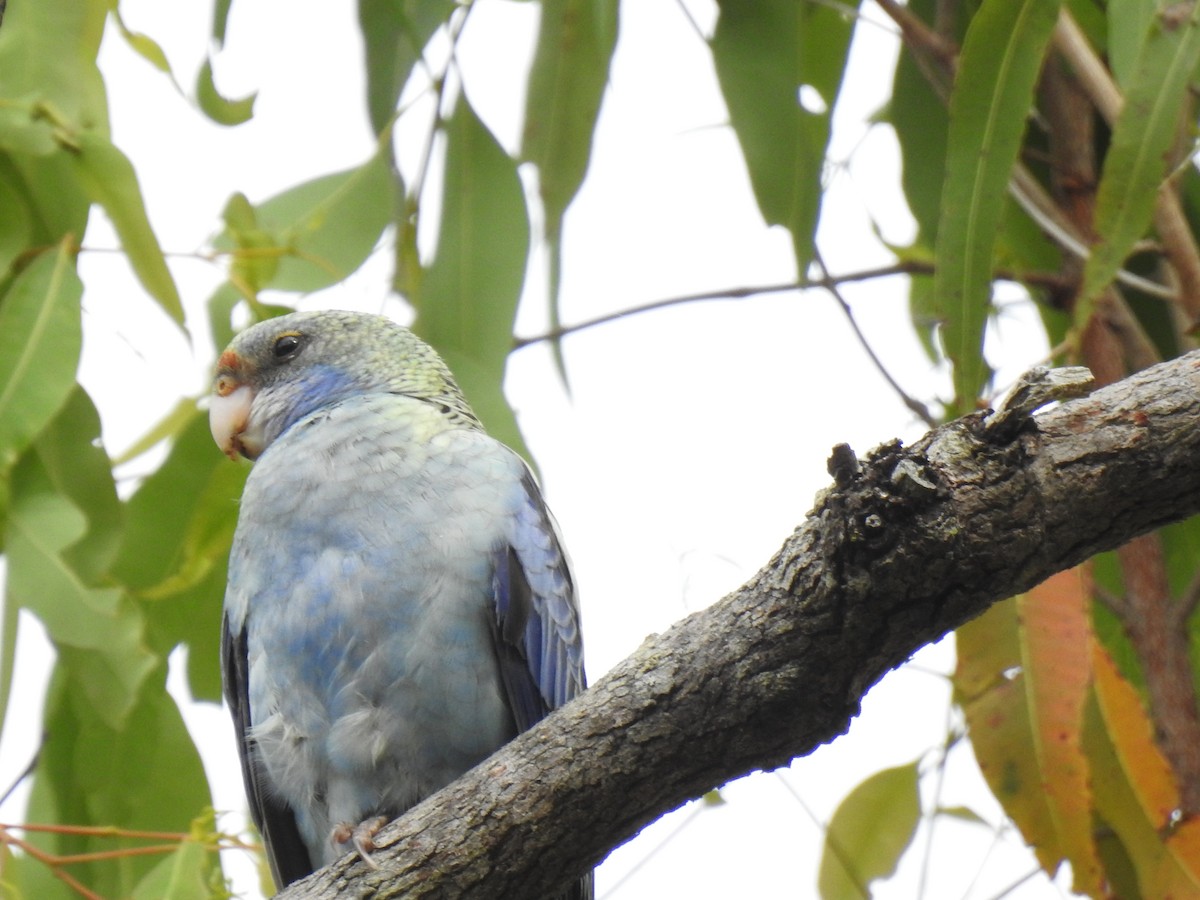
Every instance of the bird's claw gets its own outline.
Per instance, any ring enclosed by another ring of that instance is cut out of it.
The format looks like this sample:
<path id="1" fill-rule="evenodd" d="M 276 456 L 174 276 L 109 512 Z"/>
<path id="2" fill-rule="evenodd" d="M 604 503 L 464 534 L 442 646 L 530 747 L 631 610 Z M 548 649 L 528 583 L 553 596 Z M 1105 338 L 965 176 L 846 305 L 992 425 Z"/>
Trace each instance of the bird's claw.
<path id="1" fill-rule="evenodd" d="M 371 851 L 378 849 L 374 841 L 374 837 L 389 820 L 385 817 L 381 816 L 365 820 L 355 825 L 348 822 L 342 822 L 335 826 L 331 834 L 331 842 L 336 846 L 351 843 L 363 862 L 373 869 L 378 869 L 378 864 L 371 855 Z"/>

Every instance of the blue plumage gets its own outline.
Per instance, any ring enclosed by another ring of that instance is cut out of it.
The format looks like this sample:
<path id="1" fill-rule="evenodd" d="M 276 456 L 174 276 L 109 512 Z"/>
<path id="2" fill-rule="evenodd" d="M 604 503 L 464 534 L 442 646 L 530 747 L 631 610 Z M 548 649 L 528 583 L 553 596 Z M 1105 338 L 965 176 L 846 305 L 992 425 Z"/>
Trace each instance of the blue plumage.
<path id="1" fill-rule="evenodd" d="M 555 525 L 529 470 L 517 455 L 484 433 L 439 358 L 410 332 L 379 316 L 328 312 L 291 315 L 255 326 L 236 338 L 219 362 L 212 419 L 214 435 L 225 452 L 257 458 L 242 500 L 230 563 L 222 646 L 226 695 L 238 727 L 247 792 L 280 886 L 334 860 L 353 844 L 368 852 L 371 830 L 358 826 L 379 816 L 392 818 L 443 786 L 585 687 L 576 591 Z M 591 896 L 590 875 L 570 896 Z"/>

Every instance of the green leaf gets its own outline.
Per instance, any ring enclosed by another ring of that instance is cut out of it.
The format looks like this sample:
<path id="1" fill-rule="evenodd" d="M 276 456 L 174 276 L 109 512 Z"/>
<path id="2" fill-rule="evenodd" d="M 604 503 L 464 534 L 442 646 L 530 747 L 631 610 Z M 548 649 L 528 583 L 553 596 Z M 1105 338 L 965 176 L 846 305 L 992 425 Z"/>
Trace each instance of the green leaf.
<path id="1" fill-rule="evenodd" d="M 212 804 L 200 757 L 175 704 L 165 688 L 165 666 L 161 666 L 147 679 L 125 724 L 115 728 L 103 719 L 68 682 L 60 665 L 53 676 L 45 707 L 45 727 L 48 737 L 40 758 L 28 812 L 30 821 L 60 822 L 74 825 L 189 833 L 194 819 Z M 65 833 L 40 835 L 37 844 L 56 853 L 108 853 L 112 856 L 72 868 L 71 872 L 102 897 L 130 897 L 138 883 L 158 865 L 162 857 L 112 853 L 146 843 L 105 833 L 75 834 Z"/>
<path id="2" fill-rule="evenodd" d="M 55 490 L 84 514 L 87 520 L 87 532 L 62 555 L 85 583 L 98 583 L 106 573 L 120 543 L 123 526 L 123 509 L 120 503 L 108 458 L 101 444 L 101 423 L 98 411 L 85 391 L 77 385 L 57 415 L 36 439 L 34 446 L 40 461 Z"/>
<path id="3" fill-rule="evenodd" d="M 236 192 L 231 195 L 222 212 L 226 228 L 214 241 L 215 248 L 230 252 L 229 280 L 246 299 L 256 298 L 259 291 L 265 288 L 278 272 L 280 260 L 287 251 L 281 246 L 278 238 L 260 227 L 256 210 L 243 193 Z"/>
<path id="4" fill-rule="evenodd" d="M 187 646 L 186 662 L 189 692 L 196 699 L 220 703 L 222 696 L 219 644 L 223 604 L 228 572 L 227 562 L 232 533 L 232 520 L 228 540 L 213 552 L 211 567 L 198 579 L 182 585 L 176 592 L 162 595 L 153 602 L 145 605 L 150 644 L 161 653 L 166 654 L 181 644 Z M 227 498 L 228 505 L 232 505 L 237 498 Z M 240 468 L 225 460 L 229 468 Z"/>
<path id="5" fill-rule="evenodd" d="M 537 165 L 539 190 L 546 211 L 546 233 L 559 234 L 564 212 L 580 187 L 588 167 L 594 130 L 607 80 L 618 29 L 618 4 L 612 0 L 543 0 L 537 47 L 530 75 L 526 105 L 522 157 Z"/>
<path id="6" fill-rule="evenodd" d="M 31 212 L 24 196 L 8 183 L 4 167 L 0 165 L 0 208 L 5 212 L 0 218 L 0 280 L 4 279 L 19 256 L 33 243 L 33 232 L 34 226 Z"/>
<path id="7" fill-rule="evenodd" d="M 991 827 L 990 823 L 979 814 L 969 807 L 960 805 L 948 807 L 939 807 L 936 812 L 940 816 L 945 816 L 963 822 L 980 825 L 990 829 Z"/>
<path id="8" fill-rule="evenodd" d="M 211 36 L 218 47 L 222 46 L 225 41 L 228 19 L 231 10 L 232 0 L 218 0 L 214 3 L 213 20 Z"/>
<path id="9" fill-rule="evenodd" d="M 985 0 L 968 28 L 951 97 L 946 176 L 941 205 L 942 217 L 936 248 L 935 300 L 945 323 L 943 337 L 946 354 L 954 365 L 955 414 L 970 412 L 990 373 L 982 353 L 984 329 L 990 306 L 993 252 L 1008 182 L 1023 135 L 1045 49 L 1057 17 L 1059 0 Z"/>
<path id="10" fill-rule="evenodd" d="M 1087 260 L 1074 317 L 1075 327 L 1081 332 L 1089 319 L 1097 297 L 1109 286 L 1134 245 L 1150 226 L 1160 187 L 1173 166 L 1172 148 L 1177 138 L 1189 95 L 1189 86 L 1200 59 L 1200 5 L 1192 5 L 1190 18 L 1182 20 L 1163 14 L 1154 17 L 1152 27 L 1144 42 L 1105 158 L 1096 200 L 1094 229 L 1099 238 Z"/>
<path id="11" fill-rule="evenodd" d="M 54 252 L 43 252 L 16 279 L 0 304 L 0 472 L 8 469 L 36 435 L 53 417 L 66 400 L 74 384 L 81 346 L 80 302 L 82 286 L 75 272 L 73 256 L 65 243 Z"/>
<path id="12" fill-rule="evenodd" d="M 78 135 L 79 151 L 72 156 L 78 178 L 92 200 L 101 204 L 111 220 L 134 271 L 145 288 L 176 323 L 183 324 L 183 311 L 179 295 L 157 239 L 148 220 L 141 192 L 134 169 L 124 154 L 105 138 L 91 131 Z"/>
<path id="13" fill-rule="evenodd" d="M 214 81 L 211 60 L 206 59 L 197 75 L 196 89 L 197 101 L 202 111 L 214 122 L 221 125 L 232 126 L 243 124 L 253 117 L 254 106 L 258 92 L 253 92 L 244 98 L 228 99 L 221 95 L 216 88 Z"/>
<path id="14" fill-rule="evenodd" d="M 210 887 L 215 856 L 211 849 L 215 843 L 215 816 L 211 809 L 193 822 L 191 838 L 180 842 L 178 849 L 162 860 L 139 881 L 132 894 L 132 900 L 210 900 L 214 895 Z"/>
<path id="15" fill-rule="evenodd" d="M 767 222 L 789 228 L 800 273 L 805 272 L 813 256 L 813 242 L 823 194 L 821 183 L 832 113 L 839 91 L 854 20 L 828 5 L 782 0 L 719 0 L 720 15 L 712 42 L 712 52 L 722 92 L 746 162 L 758 206 Z M 816 91 L 825 110 L 807 108 L 801 103 L 801 91 Z"/>
<path id="16" fill-rule="evenodd" d="M 112 466 L 119 466 L 135 459 L 157 446 L 165 440 L 172 439 L 189 424 L 193 421 L 198 409 L 196 398 L 185 397 L 178 400 L 171 410 L 127 449 L 112 460 Z"/>
<path id="17" fill-rule="evenodd" d="M 537 165 L 539 191 L 544 211 L 544 229 L 550 261 L 549 296 L 549 320 L 552 331 L 560 326 L 559 297 L 561 281 L 561 242 L 564 215 L 585 177 L 590 158 L 592 139 L 607 81 L 618 30 L 618 3 L 613 0 L 543 0 L 538 41 L 530 76 L 526 104 L 522 156 Z M 559 339 L 552 343 L 560 372 L 566 378 Z"/>
<path id="18" fill-rule="evenodd" d="M 373 251 L 394 212 L 395 183 L 385 156 L 381 151 L 360 167 L 323 176 L 292 188 L 258 205 L 254 211 L 256 228 L 235 231 L 229 225 L 217 243 L 234 241 L 240 249 L 252 251 L 251 257 L 279 262 L 261 273 L 261 287 L 307 293 L 337 284 L 358 269 Z M 238 212 L 238 220 L 244 226 L 245 210 Z M 227 223 L 234 221 L 227 206 Z"/>
<path id="19" fill-rule="evenodd" d="M 1110 66 L 1119 86 L 1123 89 L 1128 89 L 1135 75 L 1141 51 L 1159 5 L 1158 0 L 1122 0 L 1106 4 L 1108 23 L 1108 58 Z"/>
<path id="20" fill-rule="evenodd" d="M 20 195 L 27 210 L 32 231 L 29 247 L 43 247 L 67 240 L 73 249 L 86 228 L 91 202 L 75 176 L 72 163 L 67 152 L 53 152 L 48 155 L 6 154 L 0 152 L 0 177 Z M 0 123 L 0 141 L 3 127 Z"/>
<path id="21" fill-rule="evenodd" d="M 893 90 L 887 112 L 887 120 L 895 130 L 903 163 L 901 183 L 909 207 L 918 224 L 920 242 L 932 247 L 936 241 L 940 216 L 940 195 L 944 184 L 949 120 L 945 105 L 921 71 L 910 52 L 904 51 L 899 56 L 893 83 Z M 925 16 L 931 14 L 933 3 L 908 3 L 914 13 Z"/>
<path id="22" fill-rule="evenodd" d="M 440 25 L 448 21 L 451 14 L 459 6 L 452 0 L 358 0 L 358 19 L 365 46 L 368 108 L 372 125 L 377 134 L 381 134 L 392 120 L 402 91 L 427 42 Z"/>
<path id="23" fill-rule="evenodd" d="M 414 330 L 438 349 L 446 360 L 474 408 L 492 434 L 528 457 L 513 415 L 502 393 L 503 373 L 512 342 L 513 323 L 523 283 L 530 240 L 530 224 L 516 165 L 478 118 L 465 95 L 460 95 L 453 115 L 447 123 L 447 154 L 441 217 L 436 254 L 414 300 L 418 312 Z"/>
<path id="24" fill-rule="evenodd" d="M 207 307 L 210 331 L 215 349 L 219 352 L 228 345 L 235 335 L 232 318 L 234 309 L 243 297 L 231 283 L 227 282 L 217 288 L 207 301 Z"/>
<path id="25" fill-rule="evenodd" d="M 8 558 L 7 602 L 27 607 L 43 622 L 76 691 L 110 727 L 121 728 L 130 712 L 139 688 L 157 661 L 143 643 L 144 623 L 139 610 L 118 588 L 88 586 L 66 559 L 66 551 L 88 532 L 87 518 L 74 504 L 57 492 L 36 455 L 26 455 L 14 472 L 14 485 L 6 545 Z"/>
<path id="26" fill-rule="evenodd" d="M 107 129 L 107 109 L 102 79 L 95 63 L 108 13 L 108 0 L 73 0 L 69 2 L 12 3 L 0 32 L 0 82 L 5 99 L 25 98 L 32 102 L 52 106 L 64 125 L 73 130 L 81 130 L 84 126 Z"/>
<path id="27" fill-rule="evenodd" d="M 166 460 L 155 473 L 146 479 L 127 504 L 126 533 L 113 568 L 113 574 L 140 595 L 148 598 L 168 596 L 202 581 L 215 566 L 223 563 L 223 555 L 227 552 L 236 518 L 236 503 L 249 467 L 230 463 L 217 449 L 211 437 L 206 416 L 197 410 L 188 425 L 181 430 Z"/>
<path id="28" fill-rule="evenodd" d="M 120 13 L 119 7 L 114 4 L 112 12 L 113 17 L 122 36 L 134 51 L 158 70 L 170 76 L 174 82 L 173 72 L 165 53 L 157 42 L 145 34 L 133 31 L 127 27 Z"/>
<path id="29" fill-rule="evenodd" d="M 920 819 L 917 762 L 876 772 L 851 791 L 838 807 L 829 823 L 818 879 L 820 896 L 826 900 L 838 900 L 871 896 L 863 890 L 875 879 L 889 877 L 895 872 L 901 857 L 910 844 Z"/>
<path id="30" fill-rule="evenodd" d="M 909 279 L 909 316 L 914 331 L 926 353 L 930 363 L 935 365 L 941 362 L 941 353 L 935 337 L 940 320 L 933 296 L 933 276 L 915 275 Z"/>

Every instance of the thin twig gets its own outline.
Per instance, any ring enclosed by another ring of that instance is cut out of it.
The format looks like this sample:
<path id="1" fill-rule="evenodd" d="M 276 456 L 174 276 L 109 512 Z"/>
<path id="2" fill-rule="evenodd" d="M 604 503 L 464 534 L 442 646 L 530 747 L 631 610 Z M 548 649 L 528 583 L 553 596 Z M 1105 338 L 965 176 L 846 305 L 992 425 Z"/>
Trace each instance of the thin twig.
<path id="1" fill-rule="evenodd" d="M 1040 184 L 1023 164 L 1019 162 L 1015 165 L 1009 184 L 1009 193 L 1042 230 L 1064 250 L 1085 261 L 1091 256 L 1091 250 L 1074 232 L 1070 225 L 1061 218 L 1056 207 Z M 1177 291 L 1124 269 L 1118 269 L 1115 280 L 1148 295 L 1171 301 L 1180 299 Z"/>
<path id="2" fill-rule="evenodd" d="M 13 793 L 22 782 L 33 773 L 37 766 L 43 749 L 45 745 L 47 735 L 44 731 L 38 745 L 25 769 L 18 775 L 0 797 L 0 806 L 7 802 Z M 0 829 L 7 827 L 0 825 Z"/>
<path id="3" fill-rule="evenodd" d="M 876 369 L 902 401 L 907 408 L 915 414 L 930 428 L 936 427 L 937 421 L 924 404 L 909 395 L 889 372 L 873 349 L 858 325 L 850 305 L 841 293 L 838 282 L 831 278 L 819 250 L 814 247 L 814 260 L 820 269 L 822 274 L 820 285 L 835 299 L 841 308 L 858 342 Z"/>
<path id="4" fill-rule="evenodd" d="M 638 314 L 696 302 L 715 300 L 734 300 L 767 294 L 797 291 L 834 284 L 848 283 L 906 274 L 928 274 L 932 272 L 931 265 L 919 262 L 904 261 L 894 264 L 816 279 L 803 278 L 786 283 L 728 288 L 671 297 L 605 314 L 570 325 L 565 325 L 534 336 L 514 338 L 514 350 L 534 344 L 558 339 L 569 334 L 585 330 Z"/>
<path id="5" fill-rule="evenodd" d="M 1200 603 L 1200 569 L 1198 569 L 1182 595 L 1178 599 L 1173 609 L 1176 627 L 1181 628 L 1186 628 L 1187 623 Z"/>
<path id="6" fill-rule="evenodd" d="M 905 260 L 893 264 L 816 278 L 801 278 L 795 281 L 776 284 L 733 287 L 677 296 L 653 301 L 602 315 L 570 325 L 563 325 L 536 335 L 514 338 L 513 350 L 521 349 L 530 345 L 558 339 L 564 336 L 639 314 L 691 303 L 715 300 L 737 300 L 768 294 L 822 288 L 900 275 L 932 275 L 935 269 L 931 262 Z M 997 270 L 996 278 L 1044 288 L 1051 291 L 1062 291 L 1073 286 L 1058 274 L 1041 272 L 1021 273 Z"/>

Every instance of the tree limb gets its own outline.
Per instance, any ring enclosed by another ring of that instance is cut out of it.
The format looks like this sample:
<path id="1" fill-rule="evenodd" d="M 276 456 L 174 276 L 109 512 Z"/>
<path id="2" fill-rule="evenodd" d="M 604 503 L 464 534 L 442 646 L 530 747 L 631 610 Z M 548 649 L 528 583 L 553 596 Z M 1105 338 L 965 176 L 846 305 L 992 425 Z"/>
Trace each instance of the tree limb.
<path id="1" fill-rule="evenodd" d="M 286 898 L 376 897 L 529 898 L 550 895 L 658 816 L 713 787 L 758 769 L 777 768 L 846 732 L 867 689 L 920 648 L 982 612 L 996 600 L 1024 591 L 1054 573 L 1200 508 L 1200 355 L 1194 352 L 1042 413 L 1020 427 L 986 428 L 981 413 L 933 430 L 907 450 L 896 441 L 877 448 L 860 466 L 847 449 L 839 455 L 837 484 L 818 495 L 815 508 L 766 566 L 740 590 L 655 636 L 588 691 L 379 834 L 376 871 L 351 855 L 283 892 Z"/>

